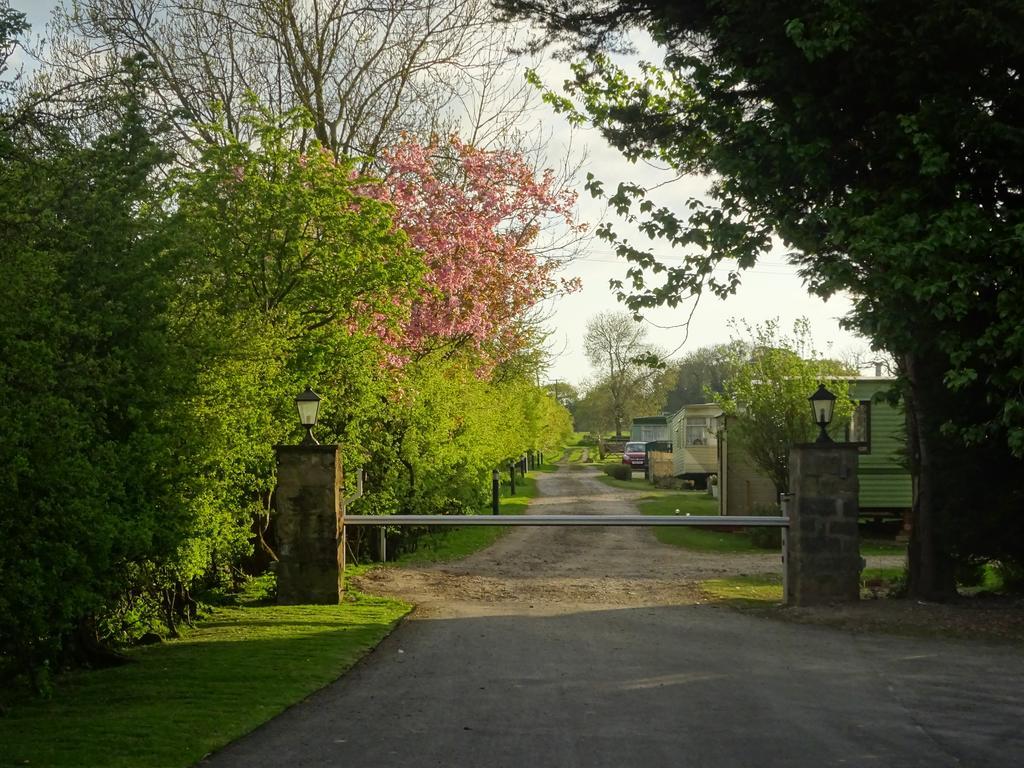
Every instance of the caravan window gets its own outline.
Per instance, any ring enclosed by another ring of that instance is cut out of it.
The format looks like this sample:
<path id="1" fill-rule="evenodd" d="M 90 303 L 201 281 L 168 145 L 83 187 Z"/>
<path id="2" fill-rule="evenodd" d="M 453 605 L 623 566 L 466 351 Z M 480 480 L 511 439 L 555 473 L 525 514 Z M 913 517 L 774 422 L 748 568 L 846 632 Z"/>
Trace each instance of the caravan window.
<path id="1" fill-rule="evenodd" d="M 686 431 L 685 438 L 687 446 L 704 446 L 713 444 L 713 433 L 709 430 L 710 420 L 708 417 L 695 417 L 686 419 Z"/>
<path id="2" fill-rule="evenodd" d="M 847 442 L 856 443 L 861 453 L 870 453 L 871 443 L 871 401 L 863 400 L 857 403 L 853 412 L 850 423 L 847 428 Z"/>

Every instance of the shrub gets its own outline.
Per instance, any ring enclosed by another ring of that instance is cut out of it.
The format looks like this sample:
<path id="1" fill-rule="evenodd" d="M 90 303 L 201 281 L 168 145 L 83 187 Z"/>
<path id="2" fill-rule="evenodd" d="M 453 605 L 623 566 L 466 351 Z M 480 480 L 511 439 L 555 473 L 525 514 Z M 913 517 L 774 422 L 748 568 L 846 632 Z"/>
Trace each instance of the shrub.
<path id="1" fill-rule="evenodd" d="M 1024 565 L 1009 559 L 994 562 L 994 567 L 997 575 L 1002 581 L 1003 588 L 1005 591 L 1017 594 L 1024 593 Z"/>
<path id="2" fill-rule="evenodd" d="M 781 549 L 781 528 L 773 527 L 759 527 L 749 529 L 749 539 L 754 546 L 761 549 Z M 752 511 L 753 516 L 778 516 L 780 512 L 777 506 L 770 504 L 757 504 Z"/>
<path id="3" fill-rule="evenodd" d="M 966 587 L 977 587 L 982 586 L 985 580 L 985 562 L 974 559 L 969 559 L 955 563 L 955 577 L 958 585 Z"/>
<path id="4" fill-rule="evenodd" d="M 603 471 L 608 475 L 616 479 L 623 480 L 630 480 L 632 477 L 632 467 L 619 463 L 612 464 L 610 463 L 603 466 Z"/>

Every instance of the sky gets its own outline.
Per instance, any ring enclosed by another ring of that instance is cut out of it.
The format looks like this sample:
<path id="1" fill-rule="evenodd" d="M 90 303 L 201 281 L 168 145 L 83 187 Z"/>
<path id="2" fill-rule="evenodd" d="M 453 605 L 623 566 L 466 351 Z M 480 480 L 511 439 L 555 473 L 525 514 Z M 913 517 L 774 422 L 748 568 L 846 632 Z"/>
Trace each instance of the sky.
<path id="1" fill-rule="evenodd" d="M 776 317 L 787 330 L 797 318 L 808 317 L 818 351 L 838 355 L 868 350 L 868 341 L 840 328 L 838 320 L 851 309 L 850 297 L 840 294 L 826 302 L 809 294 L 779 246 L 752 270 L 743 273 L 741 289 L 724 301 L 710 294 L 702 298 L 687 329 L 682 327 L 690 308 L 651 310 L 644 315 L 648 341 L 678 358 L 697 348 L 730 340 L 729 320 L 735 318 L 754 325 Z M 604 241 L 593 237 L 562 273 L 563 278 L 579 277 L 583 290 L 545 305 L 550 333 L 548 346 L 552 358 L 546 374 L 547 381 L 565 381 L 579 385 L 594 377 L 582 349 L 587 320 L 602 311 L 624 309 L 607 285 L 610 279 L 624 279 L 627 266 Z M 622 180 L 652 186 L 671 178 L 671 174 L 645 164 L 631 165 L 593 130 L 571 130 L 566 120 L 541 104 L 530 113 L 530 121 L 540 120 L 545 137 L 550 165 L 558 167 L 564 159 L 568 145 L 585 153 L 585 164 L 578 173 L 578 215 L 593 231 L 602 220 L 611 220 L 617 231 L 627 231 L 614 213 L 606 211 L 603 203 L 594 199 L 581 188 L 589 171 L 612 189 Z M 684 178 L 659 190 L 655 199 L 666 205 L 700 194 L 707 186 L 706 178 Z M 34 34 L 41 34 L 56 0 L 11 0 L 11 7 L 26 13 Z M 557 85 L 567 74 L 563 64 L 547 59 L 537 68 L 546 85 Z M 637 43 L 643 58 L 654 59 L 658 55 L 655 47 L 641 40 Z M 681 255 L 663 247 L 652 250 L 661 259 L 678 261 Z M 638 234 L 629 238 L 637 247 L 648 247 L 646 237 Z"/>
<path id="2" fill-rule="evenodd" d="M 698 348 L 727 341 L 734 335 L 729 322 L 734 319 L 754 325 L 778 318 L 784 332 L 790 330 L 795 319 L 808 318 L 817 351 L 840 356 L 869 351 L 869 341 L 840 327 L 839 320 L 853 308 L 849 295 L 839 294 L 826 301 L 809 294 L 793 267 L 786 262 L 784 246 L 780 243 L 752 269 L 744 272 L 738 292 L 724 300 L 711 294 L 703 295 L 686 328 L 691 306 L 644 311 L 648 341 L 678 358 Z M 553 306 L 551 349 L 554 355 L 548 378 L 579 384 L 594 375 L 582 349 L 587 320 L 599 311 L 625 310 L 607 284 L 610 279 L 624 279 L 628 264 L 614 254 L 611 244 L 595 238 L 578 258 L 567 267 L 563 275 L 582 279 L 583 291 L 560 299 Z M 580 173 L 579 216 L 593 227 L 606 219 L 636 247 L 651 250 L 662 262 L 679 264 L 683 253 L 652 241 L 634 229 L 632 233 L 614 211 L 607 211 L 604 204 L 581 190 L 588 170 L 604 183 L 605 189 L 613 189 L 623 180 L 651 188 L 670 181 L 651 195 L 653 200 L 670 208 L 692 197 L 702 197 L 710 182 L 706 177 L 686 177 L 673 182 L 674 174 L 646 163 L 630 164 L 617 150 L 609 146 L 595 130 L 575 130 L 571 145 L 586 149 L 587 163 Z M 564 118 L 547 109 L 543 118 L 553 137 L 550 149 L 553 158 L 567 145 L 570 129 Z M 567 76 L 567 69 L 558 62 L 546 61 L 538 69 L 547 86 L 558 85 Z M 651 43 L 635 38 L 639 58 L 657 62 L 659 50 Z"/>

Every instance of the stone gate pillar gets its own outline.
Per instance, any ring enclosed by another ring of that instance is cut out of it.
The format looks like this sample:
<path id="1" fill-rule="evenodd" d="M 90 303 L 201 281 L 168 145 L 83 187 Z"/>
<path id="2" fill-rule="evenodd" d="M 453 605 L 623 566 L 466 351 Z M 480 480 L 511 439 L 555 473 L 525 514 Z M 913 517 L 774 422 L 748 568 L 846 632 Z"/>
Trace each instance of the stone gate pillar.
<path id="1" fill-rule="evenodd" d="M 854 444 L 800 444 L 791 449 L 789 462 L 791 499 L 789 506 L 788 552 L 786 558 L 786 605 L 805 606 L 859 600 L 860 560 L 858 524 L 858 450 Z"/>
<path id="2" fill-rule="evenodd" d="M 340 453 L 337 445 L 277 446 L 277 487 L 275 492 L 276 518 L 275 522 L 279 561 L 277 567 L 277 603 L 282 604 L 339 604 L 342 596 L 344 562 L 342 480 Z"/>

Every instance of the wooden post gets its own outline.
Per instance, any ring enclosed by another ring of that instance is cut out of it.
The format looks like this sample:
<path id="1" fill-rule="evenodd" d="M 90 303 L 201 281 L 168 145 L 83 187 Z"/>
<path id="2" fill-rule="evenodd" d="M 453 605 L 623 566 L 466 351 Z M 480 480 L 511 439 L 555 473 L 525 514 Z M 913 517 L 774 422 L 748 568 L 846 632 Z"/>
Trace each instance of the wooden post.
<path id="1" fill-rule="evenodd" d="M 510 462 L 509 466 L 510 474 L 510 495 L 514 496 L 516 493 L 516 467 L 515 462 Z"/>

